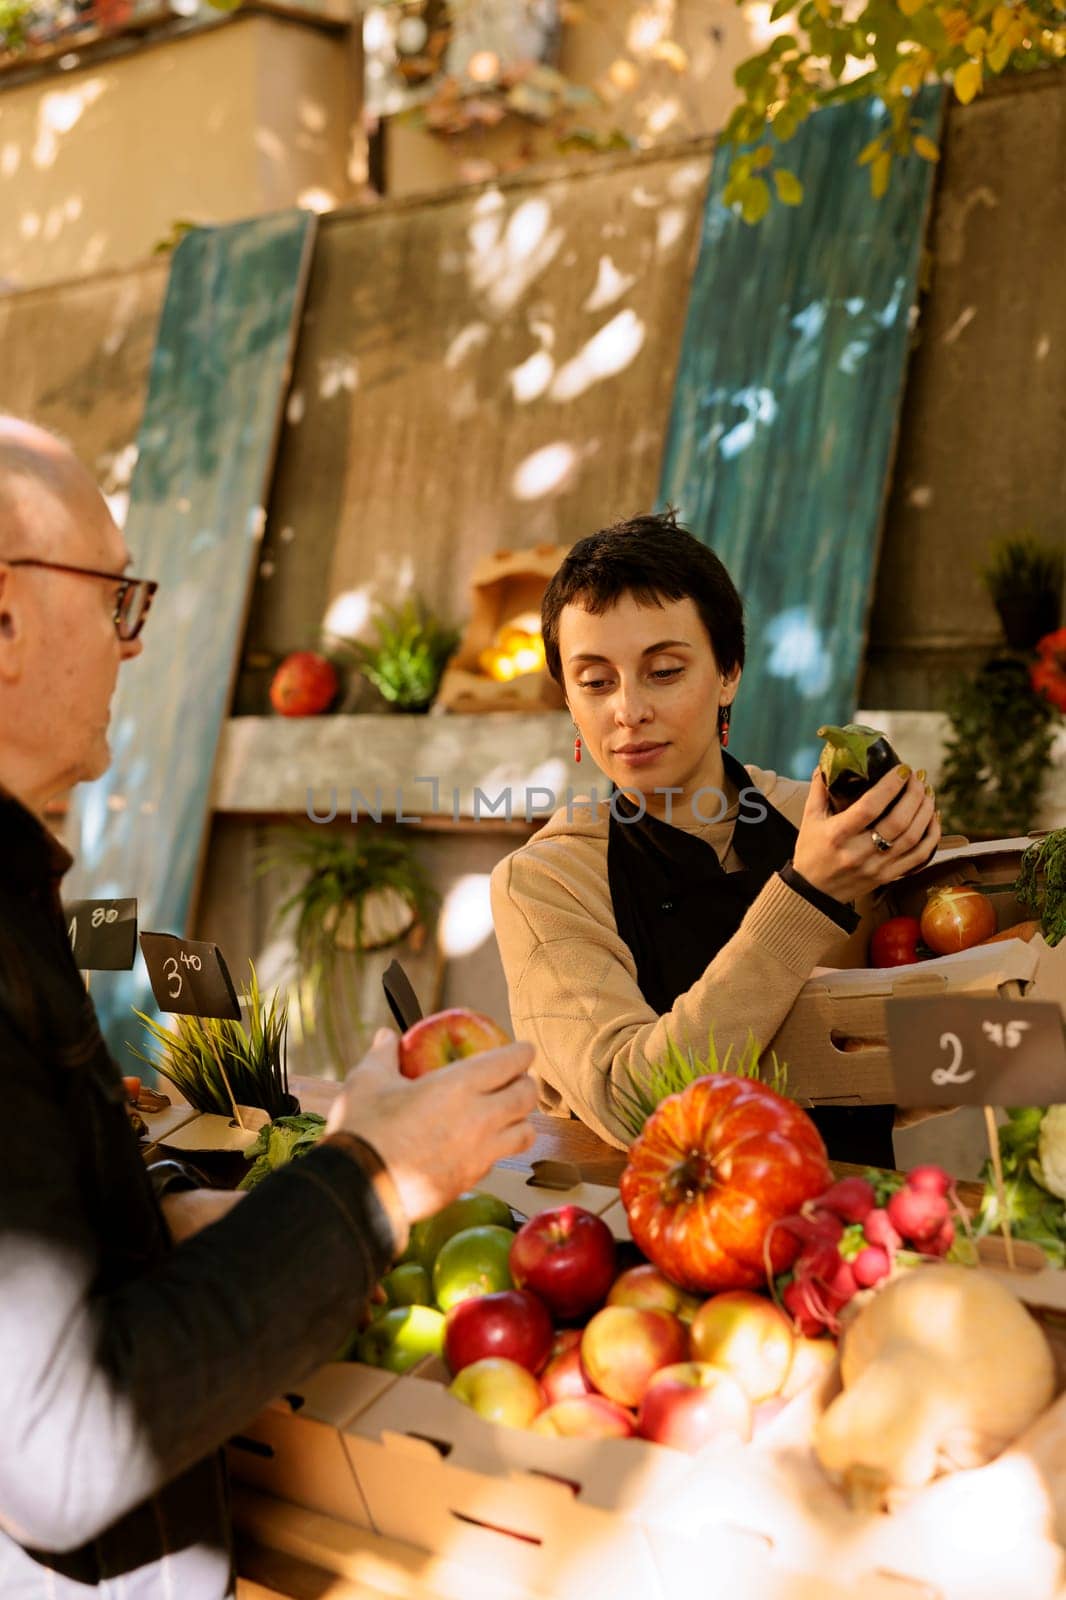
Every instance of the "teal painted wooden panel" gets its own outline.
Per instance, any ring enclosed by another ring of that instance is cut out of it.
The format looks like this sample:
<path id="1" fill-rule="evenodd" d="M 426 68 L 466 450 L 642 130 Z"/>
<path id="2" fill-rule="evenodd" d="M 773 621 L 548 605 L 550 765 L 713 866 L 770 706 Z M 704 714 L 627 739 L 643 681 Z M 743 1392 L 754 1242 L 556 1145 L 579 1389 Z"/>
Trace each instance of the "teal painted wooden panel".
<path id="1" fill-rule="evenodd" d="M 742 759 L 807 778 L 817 760 L 819 724 L 846 721 L 854 713 L 885 493 L 903 384 L 909 327 L 934 169 L 916 156 L 897 163 L 889 193 L 877 202 L 856 156 L 882 124 L 879 106 L 861 101 L 817 113 L 786 148 L 807 192 L 802 207 L 775 206 L 761 225 L 748 227 L 720 202 L 728 161 L 719 156 L 712 175 L 676 385 L 661 481 L 661 502 L 674 504 L 691 530 L 721 556 L 745 598 L 749 635 L 748 662 L 734 714 L 732 743 Z M 915 111 L 923 133 L 937 137 L 943 91 L 924 90 Z"/>
<path id="2" fill-rule="evenodd" d="M 75 794 L 72 837 L 77 866 L 64 888 L 68 897 L 137 895 L 141 928 L 185 932 L 204 849 L 216 748 L 229 703 L 259 549 L 278 432 L 313 246 L 315 218 L 307 212 L 289 212 L 186 236 L 175 252 L 153 359 L 125 530 L 136 572 L 161 584 L 144 631 L 144 654 L 122 668 L 113 708 L 111 771 Z M 155 1011 L 141 957 L 131 973 L 100 975 L 92 987 L 105 1034 L 115 1056 L 129 1063 L 124 1044 L 142 1033 L 129 1006 Z"/>

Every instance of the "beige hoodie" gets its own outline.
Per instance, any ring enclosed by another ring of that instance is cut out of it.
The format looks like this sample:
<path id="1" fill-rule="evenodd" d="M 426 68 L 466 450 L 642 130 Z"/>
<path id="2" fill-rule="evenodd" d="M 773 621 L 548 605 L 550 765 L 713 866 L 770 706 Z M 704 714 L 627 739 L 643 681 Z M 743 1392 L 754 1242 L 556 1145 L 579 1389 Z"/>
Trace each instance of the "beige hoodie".
<path id="1" fill-rule="evenodd" d="M 625 1148 L 631 1139 L 615 1112 L 611 1084 L 626 1088 L 631 1073 L 664 1056 L 668 1040 L 704 1053 L 712 1029 L 720 1057 L 730 1045 L 741 1052 L 751 1032 L 760 1047 L 769 1046 L 814 966 L 861 966 L 870 930 L 864 923 L 851 936 L 774 874 L 749 909 L 738 931 L 667 1014 L 656 1016 L 638 988 L 635 960 L 616 929 L 607 875 L 609 807 L 573 801 L 570 817 L 559 809 L 539 833 L 494 869 L 491 887 L 495 929 L 508 986 L 514 1033 L 535 1044 L 542 1109 L 565 1114 L 569 1109 L 608 1142 Z M 749 766 L 752 781 L 775 807 L 798 827 L 809 785 Z M 711 844 L 728 872 L 742 865 L 731 848 L 735 809 L 719 822 L 686 829 Z"/>

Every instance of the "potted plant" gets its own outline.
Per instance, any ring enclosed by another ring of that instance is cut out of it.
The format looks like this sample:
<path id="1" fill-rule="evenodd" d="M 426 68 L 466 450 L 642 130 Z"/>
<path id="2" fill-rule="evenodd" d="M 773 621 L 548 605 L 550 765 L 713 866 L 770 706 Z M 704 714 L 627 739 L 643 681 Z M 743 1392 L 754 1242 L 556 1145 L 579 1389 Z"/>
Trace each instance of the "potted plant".
<path id="1" fill-rule="evenodd" d="M 277 906 L 276 921 L 290 930 L 298 978 L 298 1014 L 302 1036 L 310 1042 L 321 1028 L 333 1064 L 346 1059 L 341 1035 L 352 1033 L 356 1045 L 362 1044 L 365 1027 L 357 986 L 366 953 L 392 946 L 409 936 L 424 936 L 424 923 L 436 896 L 423 869 L 409 844 L 399 835 L 379 828 L 343 833 L 315 829 L 289 831 L 263 859 L 262 870 L 278 869 L 299 879 Z"/>
<path id="2" fill-rule="evenodd" d="M 374 616 L 377 643 L 355 642 L 349 648 L 352 662 L 388 703 L 404 713 L 423 713 L 428 711 L 436 695 L 445 666 L 459 644 L 459 632 L 441 623 L 417 598 L 411 598 L 400 607 L 381 606 Z"/>
<path id="3" fill-rule="evenodd" d="M 264 1109 L 272 1119 L 300 1111 L 297 1100 L 289 1091 L 287 1063 L 288 1008 L 277 989 L 267 998 L 261 993 L 255 966 L 250 964 L 251 975 L 247 994 L 241 997 L 247 1021 L 177 1015 L 169 1028 L 134 1007 L 134 1013 L 144 1025 L 157 1050 L 151 1056 L 131 1045 L 134 1054 L 167 1079 L 197 1111 L 233 1116 L 233 1104 Z"/>
<path id="4" fill-rule="evenodd" d="M 1056 631 L 1061 620 L 1064 565 L 1062 553 L 1042 543 L 1030 533 L 1003 539 L 992 547 L 990 559 L 981 576 L 997 610 L 1008 647 L 1014 651 L 1031 652 L 1041 638 Z"/>
<path id="5" fill-rule="evenodd" d="M 1032 828 L 1051 758 L 1055 713 L 1050 703 L 1033 691 L 1028 664 L 1022 656 L 1002 654 L 990 658 L 971 679 L 959 679 L 946 704 L 951 726 L 945 746 L 945 762 L 938 791 L 947 831 L 960 832 L 975 840 L 1022 836 Z"/>

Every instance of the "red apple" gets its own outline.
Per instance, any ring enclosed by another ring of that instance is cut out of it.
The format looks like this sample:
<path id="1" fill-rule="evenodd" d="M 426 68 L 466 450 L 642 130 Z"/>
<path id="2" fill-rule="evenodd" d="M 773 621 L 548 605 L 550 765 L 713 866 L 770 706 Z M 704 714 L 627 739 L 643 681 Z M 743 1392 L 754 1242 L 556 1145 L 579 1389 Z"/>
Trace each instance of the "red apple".
<path id="1" fill-rule="evenodd" d="M 752 1406 L 742 1388 L 728 1373 L 707 1363 L 688 1361 L 662 1368 L 653 1375 L 643 1398 L 638 1419 L 638 1431 L 645 1439 L 694 1453 L 715 1439 L 730 1438 L 746 1444 L 752 1436 Z"/>
<path id="2" fill-rule="evenodd" d="M 295 717 L 315 715 L 326 711 L 336 697 L 339 689 L 339 680 L 335 668 L 327 658 L 315 652 L 299 651 L 287 656 L 278 667 L 271 682 L 269 694 L 273 709 L 283 715 Z"/>
<path id="3" fill-rule="evenodd" d="M 552 1403 L 536 1417 L 531 1426 L 531 1431 L 555 1436 L 587 1438 L 630 1437 L 635 1432 L 633 1420 L 623 1408 L 596 1393 Z"/>
<path id="4" fill-rule="evenodd" d="M 693 1320 L 690 1333 L 692 1355 L 695 1360 L 710 1363 L 728 1372 L 737 1379 L 753 1404 L 769 1399 L 780 1391 L 786 1379 L 793 1359 L 794 1337 L 789 1319 L 769 1299 L 748 1291 L 728 1291 L 708 1299 Z"/>
<path id="5" fill-rule="evenodd" d="M 489 1017 L 464 1007 L 453 1007 L 421 1019 L 404 1033 L 399 1042 L 399 1063 L 401 1074 L 412 1079 L 457 1060 L 510 1043 L 510 1037 Z"/>
<path id="6" fill-rule="evenodd" d="M 577 1205 L 565 1205 L 543 1211 L 522 1225 L 512 1241 L 509 1263 L 515 1286 L 529 1288 L 543 1300 L 556 1319 L 577 1320 L 603 1303 L 615 1274 L 615 1241 L 609 1228 L 603 1220 Z"/>
<path id="7" fill-rule="evenodd" d="M 576 1345 L 550 1359 L 540 1376 L 540 1380 L 548 1405 L 567 1399 L 579 1397 L 592 1392 L 592 1386 L 585 1374 L 581 1361 L 580 1349 Z"/>
<path id="8" fill-rule="evenodd" d="M 454 1379 L 448 1392 L 487 1419 L 520 1428 L 527 1427 L 543 1408 L 544 1400 L 536 1379 L 522 1366 L 505 1358 L 488 1357 L 467 1365 Z"/>
<path id="9" fill-rule="evenodd" d="M 686 1359 L 688 1342 L 686 1330 L 678 1319 L 666 1312 L 627 1306 L 607 1306 L 593 1316 L 585 1330 L 580 1346 L 582 1365 L 589 1380 L 600 1393 L 624 1406 L 639 1406 L 654 1371 Z"/>
<path id="10" fill-rule="evenodd" d="M 547 1309 L 537 1297 L 528 1291 L 507 1290 L 461 1300 L 447 1314 L 444 1347 L 445 1358 L 452 1373 L 457 1374 L 472 1363 L 488 1357 L 503 1357 L 534 1373 L 539 1372 L 547 1360 L 552 1345 L 552 1325 Z"/>
<path id="11" fill-rule="evenodd" d="M 607 1305 L 628 1305 L 643 1309 L 663 1310 L 677 1316 L 685 1323 L 689 1324 L 703 1302 L 704 1297 L 685 1291 L 665 1277 L 651 1263 L 643 1263 L 625 1271 L 616 1279 L 607 1296 Z"/>

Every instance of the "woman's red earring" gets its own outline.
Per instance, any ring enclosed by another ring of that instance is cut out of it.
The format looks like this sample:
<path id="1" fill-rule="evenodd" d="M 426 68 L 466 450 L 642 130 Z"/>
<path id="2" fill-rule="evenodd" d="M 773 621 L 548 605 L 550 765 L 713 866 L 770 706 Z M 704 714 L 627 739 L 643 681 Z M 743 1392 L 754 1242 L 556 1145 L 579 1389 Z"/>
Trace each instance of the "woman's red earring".
<path id="1" fill-rule="evenodd" d="M 582 757 L 582 744 L 581 735 L 576 735 L 574 743 L 574 759 L 575 763 L 580 764 Z"/>
<path id="2" fill-rule="evenodd" d="M 719 707 L 718 720 L 718 731 L 720 744 L 724 748 L 728 746 L 731 715 L 731 705 L 723 705 Z"/>

